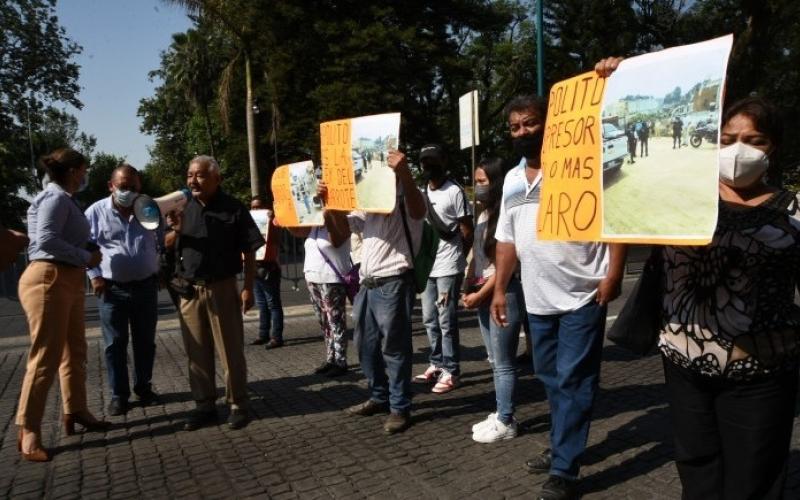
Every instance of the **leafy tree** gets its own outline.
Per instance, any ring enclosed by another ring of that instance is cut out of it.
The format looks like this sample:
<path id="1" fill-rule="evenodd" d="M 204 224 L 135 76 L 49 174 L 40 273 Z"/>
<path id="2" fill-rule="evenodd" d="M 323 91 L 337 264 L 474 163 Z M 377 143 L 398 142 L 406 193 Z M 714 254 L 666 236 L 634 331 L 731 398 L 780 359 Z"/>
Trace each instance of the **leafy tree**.
<path id="1" fill-rule="evenodd" d="M 67 114 L 53 109 L 50 102 L 68 103 L 80 109 L 82 105 L 78 97 L 79 87 L 77 81 L 79 67 L 72 59 L 82 48 L 68 38 L 55 13 L 55 0 L 7 0 L 0 3 L 0 139 L 0 190 L 6 194 L 0 198 L 0 218 L 8 225 L 19 224 L 27 204 L 18 194 L 22 188 L 33 192 L 38 184 L 33 163 L 48 148 L 62 141 L 81 148 L 81 143 L 75 144 L 68 142 L 81 138 L 72 133 L 72 122 Z M 65 125 L 63 140 L 56 140 L 56 125 Z"/>

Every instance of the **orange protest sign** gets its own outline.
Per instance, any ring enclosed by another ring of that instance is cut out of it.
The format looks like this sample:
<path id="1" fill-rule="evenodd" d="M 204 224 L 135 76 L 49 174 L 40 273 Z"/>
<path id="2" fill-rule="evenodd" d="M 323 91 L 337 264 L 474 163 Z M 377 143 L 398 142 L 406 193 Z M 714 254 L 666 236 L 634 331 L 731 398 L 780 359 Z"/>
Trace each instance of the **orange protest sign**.
<path id="1" fill-rule="evenodd" d="M 317 193 L 317 182 L 313 162 L 305 161 L 281 166 L 277 168 L 273 174 L 271 183 L 276 224 L 285 227 L 318 226 L 323 224 L 323 208 Z"/>
<path id="2" fill-rule="evenodd" d="M 399 135 L 400 113 L 390 113 L 325 122 L 320 125 L 321 139 L 322 177 L 328 189 L 327 208 L 338 210 L 361 210 L 378 213 L 389 213 L 394 209 L 396 193 L 396 183 L 394 173 L 388 165 L 388 151 L 397 148 Z"/>
<path id="3" fill-rule="evenodd" d="M 542 240 L 587 241 L 600 239 L 601 231 L 601 210 L 600 199 L 602 167 L 601 158 L 600 108 L 606 81 L 591 72 L 555 84 L 550 92 L 541 158 L 543 180 L 537 226 L 538 236 Z"/>

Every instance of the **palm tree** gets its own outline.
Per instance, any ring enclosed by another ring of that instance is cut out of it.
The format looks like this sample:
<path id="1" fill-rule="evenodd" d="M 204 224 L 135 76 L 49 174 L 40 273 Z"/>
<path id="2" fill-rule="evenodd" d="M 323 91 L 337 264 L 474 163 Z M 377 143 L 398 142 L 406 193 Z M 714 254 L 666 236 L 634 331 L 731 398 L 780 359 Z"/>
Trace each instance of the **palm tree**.
<path id="1" fill-rule="evenodd" d="M 211 63 L 205 40 L 197 30 L 191 29 L 184 33 L 177 33 L 173 35 L 173 53 L 170 58 L 167 72 L 178 88 L 182 89 L 187 99 L 202 113 L 211 155 L 216 157 L 215 144 L 209 109 L 209 105 L 214 98 L 211 83 L 213 79 Z"/>
<path id="2" fill-rule="evenodd" d="M 242 58 L 245 66 L 246 103 L 245 108 L 250 173 L 251 195 L 257 198 L 261 193 L 261 186 L 258 169 L 255 126 L 253 85 L 251 65 L 251 42 L 255 34 L 252 24 L 256 18 L 253 14 L 253 3 L 246 0 L 162 0 L 167 3 L 181 6 L 191 13 L 217 22 L 232 38 L 238 49 L 223 71 L 219 87 L 219 104 L 223 127 L 227 128 L 229 113 L 229 90 L 232 84 L 235 67 Z"/>

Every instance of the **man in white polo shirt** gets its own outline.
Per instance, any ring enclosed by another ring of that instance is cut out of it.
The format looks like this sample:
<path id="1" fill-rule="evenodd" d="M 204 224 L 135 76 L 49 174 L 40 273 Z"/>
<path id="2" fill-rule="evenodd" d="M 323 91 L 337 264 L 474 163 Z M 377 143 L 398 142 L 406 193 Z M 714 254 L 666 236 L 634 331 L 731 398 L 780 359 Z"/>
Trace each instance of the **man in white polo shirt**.
<path id="1" fill-rule="evenodd" d="M 431 348 L 428 367 L 425 372 L 415 377 L 418 382 L 434 383 L 432 393 L 443 394 L 460 386 L 460 344 L 457 313 L 462 281 L 466 264 L 466 256 L 471 246 L 473 230 L 472 213 L 463 188 L 447 176 L 447 159 L 443 148 L 435 143 L 421 147 L 419 158 L 425 183 L 424 192 L 427 211 L 427 219 L 439 236 L 439 243 L 434 263 L 421 298 L 423 320 Z"/>
<path id="2" fill-rule="evenodd" d="M 370 395 L 369 400 L 346 410 L 351 415 L 369 416 L 390 410 L 390 414 L 384 423 L 384 431 L 391 434 L 403 431 L 410 425 L 412 349 L 411 315 L 415 296 L 413 257 L 420 248 L 423 220 L 426 213 L 425 203 L 413 180 L 404 154 L 393 150 L 388 156 L 388 166 L 394 170 L 397 181 L 397 198 L 394 210 L 389 215 L 357 212 L 347 216 L 352 230 L 363 233 L 360 274 L 361 288 L 353 303 L 354 337 L 358 350 L 361 367 L 369 383 Z M 406 226 L 411 240 L 411 249 L 406 236 Z"/>
<path id="3" fill-rule="evenodd" d="M 607 303 L 619 295 L 625 257 L 625 246 L 591 243 L 537 241 L 536 226 L 541 184 L 540 153 L 547 108 L 545 100 L 532 96 L 521 96 L 512 100 L 506 109 L 514 150 L 523 159 L 507 173 L 503 188 L 503 196 L 496 234 L 496 279 L 491 310 L 493 321 L 504 325 L 506 317 L 505 293 L 507 284 L 519 259 L 526 307 L 532 340 L 534 365 L 537 377 L 545 386 L 551 412 L 551 450 L 525 463 L 530 472 L 549 472 L 550 476 L 543 486 L 539 498 L 549 500 L 575 498 L 580 458 L 586 446 L 593 404 L 598 386 Z"/>

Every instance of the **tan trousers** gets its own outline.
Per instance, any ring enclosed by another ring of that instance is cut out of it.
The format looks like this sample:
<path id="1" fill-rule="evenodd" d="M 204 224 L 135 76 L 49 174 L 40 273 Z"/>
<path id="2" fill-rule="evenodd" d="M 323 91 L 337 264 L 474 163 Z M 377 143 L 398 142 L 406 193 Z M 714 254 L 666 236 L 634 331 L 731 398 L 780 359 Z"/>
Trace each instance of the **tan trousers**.
<path id="1" fill-rule="evenodd" d="M 85 269 L 46 262 L 33 261 L 26 269 L 19 281 L 19 297 L 27 318 L 31 339 L 26 371 L 22 386 L 16 423 L 29 429 L 38 430 L 42 421 L 48 392 L 58 370 L 63 403 L 63 410 L 65 414 L 87 411 L 86 380 L 87 346 L 85 336 L 85 316 L 84 305 Z"/>
<path id="2" fill-rule="evenodd" d="M 226 400 L 234 410 L 247 408 L 246 363 L 244 355 L 244 337 L 240 298 L 234 277 L 203 286 L 194 286 L 195 296 L 191 299 L 180 298 L 181 327 L 186 351 L 189 361 L 189 380 L 193 398 L 196 402 L 198 408 L 205 411 L 213 409 L 216 399 L 215 366 L 214 352 L 215 346 L 225 372 Z"/>

